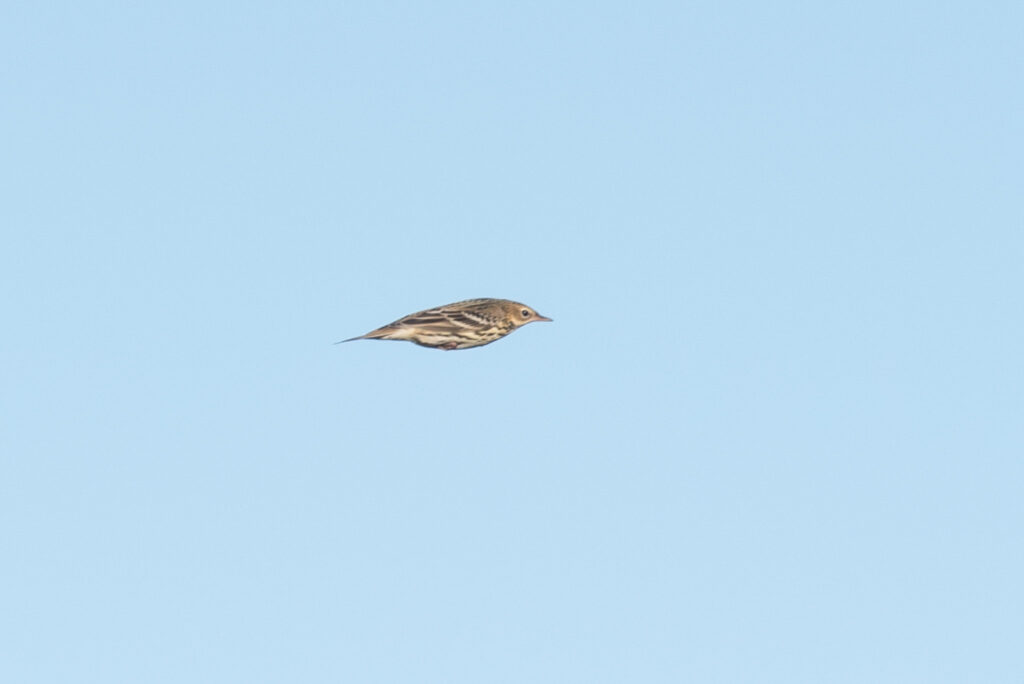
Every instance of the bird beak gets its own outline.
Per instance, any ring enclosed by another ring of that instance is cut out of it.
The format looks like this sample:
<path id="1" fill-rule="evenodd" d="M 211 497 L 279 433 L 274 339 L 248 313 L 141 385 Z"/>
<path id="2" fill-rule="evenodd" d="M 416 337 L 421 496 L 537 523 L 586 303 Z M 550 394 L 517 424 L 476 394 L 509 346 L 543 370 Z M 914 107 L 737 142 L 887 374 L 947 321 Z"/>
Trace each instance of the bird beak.
<path id="1" fill-rule="evenodd" d="M 549 318 L 541 315 L 537 313 L 534 319 L 535 321 L 539 321 L 552 322 L 552 319 Z"/>

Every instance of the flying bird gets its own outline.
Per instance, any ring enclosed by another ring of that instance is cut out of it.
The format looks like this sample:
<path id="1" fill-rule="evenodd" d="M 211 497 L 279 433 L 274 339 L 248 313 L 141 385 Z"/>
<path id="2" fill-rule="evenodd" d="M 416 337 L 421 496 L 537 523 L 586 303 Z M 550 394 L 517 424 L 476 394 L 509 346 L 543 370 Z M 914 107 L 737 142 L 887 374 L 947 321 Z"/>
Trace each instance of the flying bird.
<path id="1" fill-rule="evenodd" d="M 486 345 L 507 335 L 518 328 L 535 321 L 552 321 L 525 304 L 503 299 L 482 298 L 462 301 L 414 313 L 368 333 L 336 343 L 363 339 L 406 340 L 422 346 L 447 350 L 464 349 Z"/>

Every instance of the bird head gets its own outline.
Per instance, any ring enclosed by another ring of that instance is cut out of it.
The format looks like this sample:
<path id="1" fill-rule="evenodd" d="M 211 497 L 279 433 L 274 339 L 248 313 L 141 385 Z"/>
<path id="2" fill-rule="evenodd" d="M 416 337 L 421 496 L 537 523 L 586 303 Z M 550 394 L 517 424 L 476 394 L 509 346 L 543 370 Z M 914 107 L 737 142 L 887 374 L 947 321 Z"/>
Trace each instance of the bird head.
<path id="1" fill-rule="evenodd" d="M 553 320 L 543 316 L 530 307 L 516 302 L 509 302 L 509 317 L 512 321 L 515 327 L 520 327 L 529 323 L 537 321 L 545 321 L 549 322 Z"/>

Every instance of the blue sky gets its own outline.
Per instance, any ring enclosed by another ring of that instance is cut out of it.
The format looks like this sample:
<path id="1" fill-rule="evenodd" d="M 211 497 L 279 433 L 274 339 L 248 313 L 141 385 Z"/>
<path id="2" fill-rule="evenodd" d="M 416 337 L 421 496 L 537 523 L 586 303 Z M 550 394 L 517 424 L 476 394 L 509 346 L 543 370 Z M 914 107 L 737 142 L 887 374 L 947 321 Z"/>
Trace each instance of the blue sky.
<path id="1" fill-rule="evenodd" d="M 1019 3 L 377 3 L 223 4 L 33 3 L 0 9 L 2 180 L 4 354 L 0 355 L 0 680 L 15 682 L 1019 682 L 1024 674 L 1023 444 L 1024 64 Z M 446 353 L 399 343 L 332 344 L 428 306 L 485 296 L 516 299 L 555 319 L 480 349 Z"/>

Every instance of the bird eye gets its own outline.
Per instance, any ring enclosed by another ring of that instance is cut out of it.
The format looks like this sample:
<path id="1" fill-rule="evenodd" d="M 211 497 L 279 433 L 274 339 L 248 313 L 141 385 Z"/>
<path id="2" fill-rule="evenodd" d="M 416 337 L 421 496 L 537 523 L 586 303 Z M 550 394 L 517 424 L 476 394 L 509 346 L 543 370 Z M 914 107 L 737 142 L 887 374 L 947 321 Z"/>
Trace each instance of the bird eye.
<path id="1" fill-rule="evenodd" d="M 521 315 L 525 318 L 526 318 L 530 317 L 531 313 L 529 310 L 525 309 L 521 310 Z"/>

